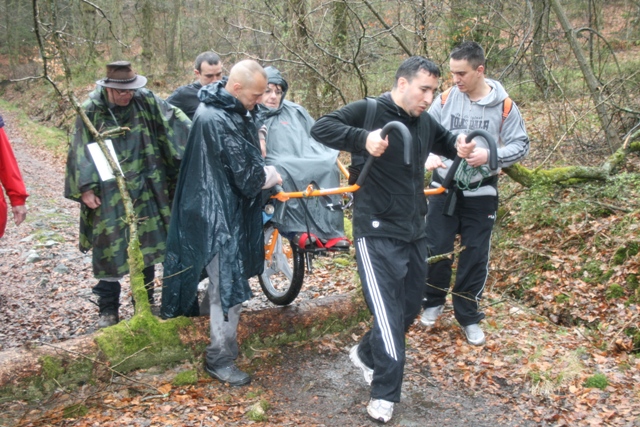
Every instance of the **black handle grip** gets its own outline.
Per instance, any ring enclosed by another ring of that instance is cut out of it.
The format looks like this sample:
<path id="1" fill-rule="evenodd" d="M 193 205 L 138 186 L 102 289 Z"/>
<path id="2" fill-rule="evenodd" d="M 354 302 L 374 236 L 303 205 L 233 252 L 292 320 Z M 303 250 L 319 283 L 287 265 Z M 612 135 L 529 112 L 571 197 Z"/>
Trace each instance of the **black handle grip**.
<path id="1" fill-rule="evenodd" d="M 411 159 L 411 155 L 412 137 L 407 127 L 399 121 L 393 121 L 388 123 L 382 128 L 380 136 L 384 138 L 388 135 L 390 131 L 394 129 L 398 130 L 401 134 L 404 147 L 404 164 L 409 166 Z M 362 186 L 371 167 L 376 158 L 376 157 L 369 155 L 360 173 L 355 185 Z"/>
<path id="2" fill-rule="evenodd" d="M 469 142 L 473 139 L 478 136 L 482 137 L 487 143 L 489 147 L 489 168 L 493 171 L 498 170 L 498 159 L 497 144 L 493 136 L 488 132 L 484 130 L 480 129 L 476 129 L 469 133 L 466 138 L 466 141 Z"/>
<path id="3" fill-rule="evenodd" d="M 489 166 L 492 171 L 498 170 L 498 160 L 497 145 L 492 135 L 486 131 L 481 129 L 475 129 L 466 136 L 466 142 L 468 143 L 478 136 L 484 138 L 489 146 L 490 153 L 489 154 Z M 456 156 L 445 177 L 442 183 L 443 187 L 449 189 L 462 159 L 460 157 Z"/>
<path id="4" fill-rule="evenodd" d="M 450 188 L 458 168 L 462 160 L 463 159 L 458 156 L 456 156 L 445 177 L 442 183 L 442 185 L 445 189 L 449 189 Z M 433 172 L 436 173 L 438 172 Z"/>

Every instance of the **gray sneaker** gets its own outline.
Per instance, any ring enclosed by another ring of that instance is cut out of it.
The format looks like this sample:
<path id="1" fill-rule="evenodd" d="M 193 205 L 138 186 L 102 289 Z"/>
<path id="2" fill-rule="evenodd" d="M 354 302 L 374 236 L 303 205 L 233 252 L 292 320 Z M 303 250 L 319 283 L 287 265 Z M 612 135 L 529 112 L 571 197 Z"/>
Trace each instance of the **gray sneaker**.
<path id="1" fill-rule="evenodd" d="M 394 403 L 381 399 L 371 399 L 367 407 L 367 411 L 370 416 L 374 419 L 383 423 L 385 423 L 389 421 L 393 415 Z"/>
<path id="2" fill-rule="evenodd" d="M 465 334 L 467 340 L 470 344 L 478 346 L 485 344 L 485 335 L 481 328 L 480 328 L 478 324 L 471 324 L 462 328 Z"/>
<path id="3" fill-rule="evenodd" d="M 353 364 L 357 367 L 361 369 L 365 380 L 368 385 L 371 385 L 373 376 L 373 369 L 372 369 L 365 365 L 363 361 L 359 358 L 358 351 L 358 345 L 354 345 L 351 349 L 349 353 L 349 357 Z"/>
<path id="4" fill-rule="evenodd" d="M 444 305 L 440 305 L 438 306 L 425 308 L 420 318 L 421 324 L 427 327 L 433 326 L 444 309 Z"/>
<path id="5" fill-rule="evenodd" d="M 210 368 L 205 361 L 204 370 L 212 377 L 220 381 L 227 383 L 232 386 L 240 386 L 245 385 L 250 383 L 251 377 L 246 373 L 237 368 L 235 364 L 225 367 L 221 368 Z"/>
<path id="6" fill-rule="evenodd" d="M 119 321 L 119 317 L 117 313 L 101 313 L 99 316 L 99 321 L 98 319 L 97 327 L 100 329 L 112 326 L 118 323 Z"/>

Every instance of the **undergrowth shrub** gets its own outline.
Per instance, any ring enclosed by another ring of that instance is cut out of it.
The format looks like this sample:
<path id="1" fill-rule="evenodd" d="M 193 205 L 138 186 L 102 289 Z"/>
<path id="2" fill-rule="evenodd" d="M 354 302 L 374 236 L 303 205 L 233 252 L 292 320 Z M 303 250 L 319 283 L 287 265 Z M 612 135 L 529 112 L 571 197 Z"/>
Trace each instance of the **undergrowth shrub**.
<path id="1" fill-rule="evenodd" d="M 609 385 L 607 377 L 604 374 L 598 373 L 586 379 L 583 385 L 588 388 L 597 388 L 603 390 Z"/>

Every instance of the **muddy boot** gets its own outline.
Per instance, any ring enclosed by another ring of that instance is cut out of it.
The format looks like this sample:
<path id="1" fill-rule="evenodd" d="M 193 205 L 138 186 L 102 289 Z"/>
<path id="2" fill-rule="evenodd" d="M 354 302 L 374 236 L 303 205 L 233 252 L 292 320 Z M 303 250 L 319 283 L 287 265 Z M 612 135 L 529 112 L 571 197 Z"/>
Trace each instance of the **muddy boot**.
<path id="1" fill-rule="evenodd" d="M 100 329 L 112 326 L 118 323 L 119 323 L 119 318 L 118 313 L 110 313 L 106 312 L 104 313 L 100 313 L 98 322 L 97 327 Z"/>
<path id="2" fill-rule="evenodd" d="M 100 280 L 97 285 L 93 287 L 92 292 L 98 297 L 99 319 L 97 326 L 99 328 L 105 328 L 117 324 L 119 321 L 119 299 L 121 288 L 119 281 L 110 281 Z"/>

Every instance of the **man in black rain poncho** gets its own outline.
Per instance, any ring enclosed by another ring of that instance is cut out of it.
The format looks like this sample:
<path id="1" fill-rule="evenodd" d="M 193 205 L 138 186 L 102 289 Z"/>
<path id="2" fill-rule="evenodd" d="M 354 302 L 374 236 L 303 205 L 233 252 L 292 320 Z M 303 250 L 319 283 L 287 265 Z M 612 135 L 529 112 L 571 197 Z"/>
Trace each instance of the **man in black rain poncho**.
<path id="1" fill-rule="evenodd" d="M 283 179 L 283 190 L 290 192 L 303 191 L 312 181 L 320 188 L 332 188 L 340 186 L 340 173 L 336 162 L 339 151 L 319 143 L 310 136 L 310 130 L 315 121 L 303 107 L 285 99 L 289 86 L 287 82 L 276 68 L 270 66 L 265 68 L 268 78 L 268 85 L 262 103 L 265 107 L 266 145 L 266 164 L 275 166 Z M 303 199 L 290 199 L 286 202 L 275 202 L 276 209 L 272 220 L 281 234 L 304 247 L 317 237 L 321 241 L 316 243 L 325 247 L 346 248 L 351 245 L 345 236 L 342 210 L 329 210 L 325 204 L 341 205 L 340 195 Z M 312 235 L 312 239 L 306 239 L 307 231 Z"/>
<path id="2" fill-rule="evenodd" d="M 180 172 L 167 243 L 161 314 L 163 318 L 198 315 L 197 289 L 200 273 L 205 267 L 209 277 L 211 343 L 206 350 L 205 370 L 213 377 L 234 386 L 250 383 L 250 376 L 236 368 L 234 361 L 239 355 L 236 332 L 242 303 L 253 296 L 247 278 L 261 273 L 264 265 L 261 190 L 282 182 L 274 166 L 265 166 L 259 146 L 258 131 L 254 107 L 259 103 L 266 88 L 266 73 L 256 61 L 246 60 L 238 63 L 231 69 L 228 81 L 219 81 L 203 87 L 198 94 L 201 103 L 196 111 Z"/>

